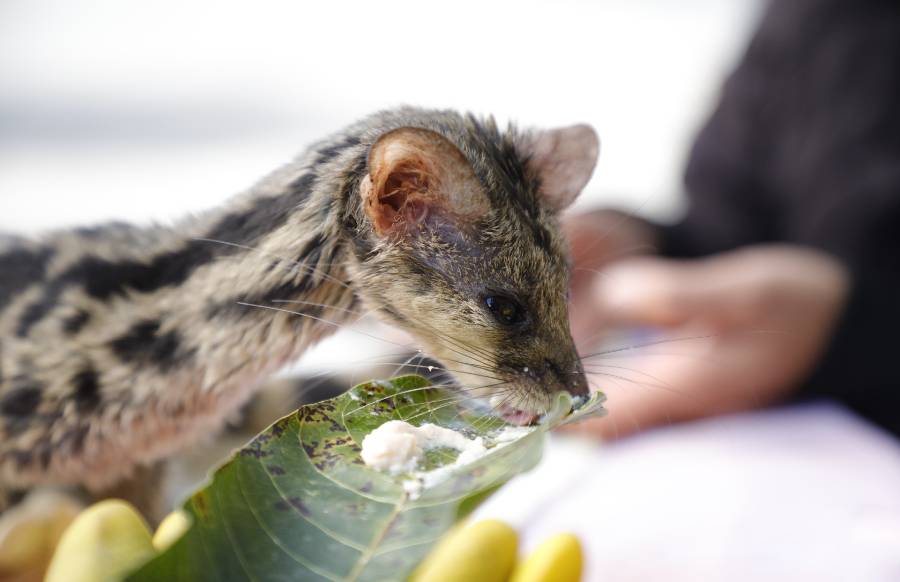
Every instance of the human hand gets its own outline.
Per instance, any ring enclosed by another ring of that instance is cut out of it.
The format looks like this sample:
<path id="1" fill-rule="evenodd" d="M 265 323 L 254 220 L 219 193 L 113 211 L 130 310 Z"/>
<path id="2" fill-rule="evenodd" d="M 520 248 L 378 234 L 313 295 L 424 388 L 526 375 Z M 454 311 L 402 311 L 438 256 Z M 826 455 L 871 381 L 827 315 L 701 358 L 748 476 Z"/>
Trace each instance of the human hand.
<path id="1" fill-rule="evenodd" d="M 50 489 L 36 489 L 28 494 L 20 503 L 3 511 L 0 515 L 0 582 L 40 582 L 44 580 L 44 574 L 59 540 L 63 533 L 82 508 L 77 500 L 60 492 Z"/>
<path id="2" fill-rule="evenodd" d="M 420 564 L 410 578 L 410 582 L 453 582 L 464 580 L 471 582 L 579 582 L 582 576 L 583 552 L 578 538 L 570 533 L 557 533 L 544 540 L 523 560 L 517 563 L 518 535 L 510 525 L 495 519 L 485 519 L 472 524 L 462 523 L 456 525 L 444 536 Z"/>
<path id="3" fill-rule="evenodd" d="M 585 368 L 595 385 L 608 395 L 609 416 L 575 425 L 572 429 L 609 439 L 665 423 L 689 420 L 764 406 L 784 398 L 809 374 L 824 348 L 846 299 L 849 278 L 842 264 L 825 253 L 791 245 L 755 246 L 694 261 L 678 261 L 652 257 L 633 257 L 610 265 L 588 285 L 574 291 L 576 303 L 590 306 L 596 313 L 592 319 L 607 328 L 653 327 L 662 330 L 661 338 L 647 347 L 584 357 Z"/>
<path id="4" fill-rule="evenodd" d="M 78 513 L 60 538 L 43 582 L 102 582 L 120 580 L 177 541 L 191 525 L 189 519 L 180 509 L 170 513 L 162 522 L 155 533 L 151 532 L 143 518 L 131 504 L 118 499 L 107 499 L 96 503 Z"/>
<path id="5" fill-rule="evenodd" d="M 613 262 L 637 255 L 651 253 L 656 250 L 656 232 L 652 225 L 630 214 L 608 209 L 600 209 L 566 217 L 563 227 L 569 242 L 573 266 L 570 284 L 572 290 L 570 307 L 572 336 L 580 347 L 586 345 L 598 337 L 598 330 L 603 330 L 602 315 L 593 303 L 591 288 L 594 280 L 603 269 Z"/>

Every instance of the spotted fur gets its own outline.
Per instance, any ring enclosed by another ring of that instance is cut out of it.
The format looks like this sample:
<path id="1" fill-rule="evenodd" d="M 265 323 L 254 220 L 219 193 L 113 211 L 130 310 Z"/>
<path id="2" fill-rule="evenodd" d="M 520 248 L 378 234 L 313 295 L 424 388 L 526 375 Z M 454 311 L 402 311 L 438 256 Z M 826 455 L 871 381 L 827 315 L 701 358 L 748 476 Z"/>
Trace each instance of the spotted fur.
<path id="1" fill-rule="evenodd" d="M 464 383 L 486 388 L 500 379 L 518 406 L 540 410 L 555 390 L 583 391 L 587 389 L 568 330 L 566 307 L 566 249 L 555 219 L 560 206 L 541 193 L 549 187 L 537 158 L 543 154 L 533 133 L 498 129 L 493 121 L 447 112 L 407 108 L 376 114 L 309 148 L 303 155 L 220 209 L 171 226 L 138 227 L 118 224 L 53 233 L 34 240 L 0 238 L 0 490 L 42 483 L 82 484 L 94 489 L 107 487 L 219 427 L 268 375 L 347 321 L 350 313 L 364 307 L 413 334 Z M 379 138 L 398 128 L 419 128 L 433 132 L 458 148 L 477 180 L 486 211 L 464 223 L 420 228 L 413 237 L 387 238 L 376 233 L 361 201 L 360 184 L 368 174 L 368 153 Z M 527 309 L 529 324 L 512 331 L 498 326 L 484 306 L 484 295 L 494 291 L 514 296 Z M 285 308 L 311 317 L 257 308 L 252 305 Z M 307 301 L 286 306 L 276 300 Z"/>

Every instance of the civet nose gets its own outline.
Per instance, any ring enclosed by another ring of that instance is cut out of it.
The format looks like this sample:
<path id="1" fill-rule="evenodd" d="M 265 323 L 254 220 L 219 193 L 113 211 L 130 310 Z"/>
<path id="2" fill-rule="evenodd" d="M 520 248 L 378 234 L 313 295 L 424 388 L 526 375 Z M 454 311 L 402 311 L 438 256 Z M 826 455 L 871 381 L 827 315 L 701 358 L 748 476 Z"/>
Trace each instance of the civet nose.
<path id="1" fill-rule="evenodd" d="M 578 365 L 576 369 L 570 375 L 569 381 L 570 385 L 569 391 L 572 396 L 588 396 L 590 391 L 586 377 L 580 365 Z"/>
<path id="2" fill-rule="evenodd" d="M 545 361 L 545 369 L 553 374 L 558 381 L 560 388 L 567 391 L 573 396 L 587 396 L 589 392 L 588 384 L 580 362 L 576 361 L 568 365 L 561 364 L 555 361 L 549 359 Z"/>

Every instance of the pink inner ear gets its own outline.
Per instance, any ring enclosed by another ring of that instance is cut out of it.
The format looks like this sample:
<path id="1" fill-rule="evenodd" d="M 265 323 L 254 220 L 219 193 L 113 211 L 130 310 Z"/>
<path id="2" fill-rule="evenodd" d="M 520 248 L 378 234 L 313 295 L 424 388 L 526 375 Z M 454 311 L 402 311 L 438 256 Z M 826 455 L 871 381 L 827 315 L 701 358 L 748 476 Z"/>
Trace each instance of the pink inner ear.
<path id="1" fill-rule="evenodd" d="M 364 201 L 364 208 L 377 236 L 416 234 L 427 220 L 437 221 L 437 216 L 455 222 L 457 226 L 464 227 L 463 220 L 487 214 L 490 210 L 489 202 L 468 161 L 459 149 L 444 137 L 432 131 L 419 128 L 399 128 L 382 135 L 371 147 L 368 158 L 369 173 L 360 184 L 360 193 Z"/>
<path id="2" fill-rule="evenodd" d="M 396 212 L 400 211 L 406 203 L 411 192 L 423 192 L 427 190 L 427 181 L 421 174 L 414 172 L 402 172 L 399 171 L 391 173 L 385 181 L 383 189 L 384 193 L 379 196 L 379 202 L 384 205 L 388 205 Z"/>
<path id="3" fill-rule="evenodd" d="M 428 215 L 429 208 L 425 201 L 418 199 L 408 200 L 404 208 L 405 220 L 408 224 L 420 224 L 424 222 Z"/>
<path id="4" fill-rule="evenodd" d="M 383 230 L 390 230 L 400 227 L 413 227 L 424 221 L 428 214 L 428 205 L 425 199 L 429 188 L 430 182 L 427 176 L 421 172 L 413 170 L 409 171 L 400 170 L 392 172 L 386 179 L 378 199 L 379 209 L 379 222 Z"/>

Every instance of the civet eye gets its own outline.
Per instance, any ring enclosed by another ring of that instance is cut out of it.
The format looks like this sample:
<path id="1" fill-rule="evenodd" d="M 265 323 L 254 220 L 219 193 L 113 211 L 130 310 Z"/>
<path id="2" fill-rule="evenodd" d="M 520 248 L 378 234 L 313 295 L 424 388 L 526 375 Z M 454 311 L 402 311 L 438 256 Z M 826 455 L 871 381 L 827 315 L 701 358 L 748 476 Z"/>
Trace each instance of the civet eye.
<path id="1" fill-rule="evenodd" d="M 499 295 L 491 295 L 484 298 L 485 305 L 499 323 L 509 326 L 515 325 L 524 321 L 525 317 L 524 309 L 513 299 Z"/>

